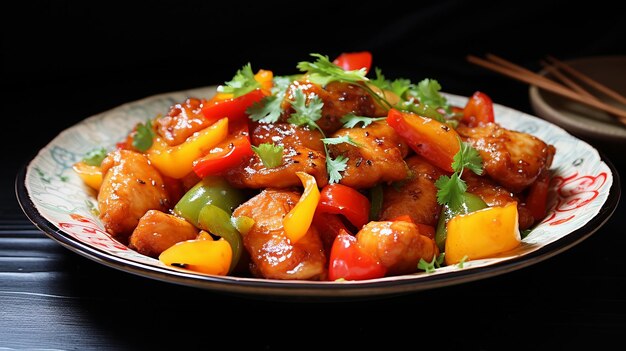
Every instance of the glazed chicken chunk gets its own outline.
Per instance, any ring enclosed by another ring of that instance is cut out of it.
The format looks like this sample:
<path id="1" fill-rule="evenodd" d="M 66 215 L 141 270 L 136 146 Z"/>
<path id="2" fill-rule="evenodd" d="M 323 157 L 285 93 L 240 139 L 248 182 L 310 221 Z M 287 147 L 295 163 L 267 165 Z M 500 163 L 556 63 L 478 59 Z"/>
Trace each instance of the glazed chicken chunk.
<path id="1" fill-rule="evenodd" d="M 515 193 L 521 192 L 537 179 L 543 170 L 550 167 L 555 150 L 554 146 L 548 144 L 536 137 L 526 133 L 506 129 L 495 123 L 488 123 L 473 128 L 460 124 L 457 129 L 460 136 L 478 150 L 483 160 L 484 171 L 487 175 L 506 188 Z"/>
<path id="2" fill-rule="evenodd" d="M 255 222 L 251 229 L 243 238 L 244 247 L 250 255 L 252 274 L 258 277 L 277 279 L 289 279 L 322 280 L 327 277 L 327 261 L 320 236 L 315 227 L 311 226 L 306 234 L 295 243 L 291 242 L 284 233 L 283 219 L 299 200 L 301 195 L 297 192 L 286 190 L 266 189 L 238 207 L 233 213 L 233 217 L 246 216 L 252 218 Z"/>
<path id="3" fill-rule="evenodd" d="M 364 226 L 356 235 L 357 241 L 361 248 L 379 261 L 387 270 L 387 275 L 396 275 L 413 273 L 417 271 L 417 265 L 421 258 L 429 262 L 439 253 L 438 247 L 433 239 L 421 234 L 418 228 L 414 223 L 403 221 L 372 221 Z"/>
<path id="4" fill-rule="evenodd" d="M 117 150 L 110 153 L 103 161 L 101 165 L 103 180 L 97 199 L 100 212 L 100 217 L 107 231 L 115 237 L 123 241 L 127 239 L 139 222 L 140 218 L 149 210 L 167 211 L 171 204 L 168 197 L 168 193 L 160 173 L 150 163 L 146 156 L 137 152 L 126 150 Z"/>
<path id="5" fill-rule="evenodd" d="M 442 170 L 437 167 L 432 165 L 419 155 L 413 155 L 405 160 L 410 170 L 410 176 L 406 179 L 395 184 L 384 186 L 383 202 L 380 220 L 390 220 L 407 214 L 415 223 L 421 223 L 436 227 L 441 206 L 437 201 L 437 190 L 435 183 L 440 176 L 444 174 Z"/>
<path id="6" fill-rule="evenodd" d="M 343 143 L 329 146 L 330 154 L 335 158 L 342 156 L 348 159 L 346 168 L 339 183 L 358 189 L 369 188 L 381 182 L 390 182 L 404 180 L 409 176 L 409 170 L 404 160 L 408 153 L 408 147 L 404 140 L 385 122 L 376 122 L 364 128 L 346 128 L 338 130 L 332 137 L 350 137 L 357 145 Z"/>
<path id="7" fill-rule="evenodd" d="M 316 122 L 326 135 L 330 135 L 342 127 L 341 118 L 348 114 L 354 114 L 360 116 L 378 117 L 387 115 L 387 111 L 377 104 L 368 92 L 361 87 L 356 85 L 347 83 L 334 81 L 329 83 L 323 87 L 305 80 L 306 81 L 294 81 L 289 87 L 283 103 L 283 107 L 286 111 L 282 117 L 285 122 L 294 110 L 290 107 L 291 102 L 295 99 L 294 95 L 296 90 L 300 89 L 308 99 L 314 96 L 318 96 L 323 103 L 321 118 Z"/>
<path id="8" fill-rule="evenodd" d="M 297 177 L 296 172 L 301 171 L 314 176 L 319 186 L 325 185 L 328 180 L 326 165 L 326 159 L 321 139 L 321 133 L 287 123 L 278 123 L 270 124 L 258 123 L 253 125 L 251 136 L 251 145 L 258 146 L 266 142 L 277 146 L 283 146 L 282 164 L 276 167 L 270 168 L 265 166 L 259 156 L 255 154 L 248 160 L 228 171 L 225 176 L 231 185 L 242 188 L 253 188 L 257 189 L 270 187 L 279 188 L 284 188 L 301 185 L 301 180 Z"/>
<path id="9" fill-rule="evenodd" d="M 182 218 L 155 210 L 149 210 L 141 218 L 137 226 L 130 237 L 129 247 L 142 254 L 152 257 L 157 257 L 164 251 L 175 244 L 182 241 L 195 239 L 199 231 L 196 227 Z"/>

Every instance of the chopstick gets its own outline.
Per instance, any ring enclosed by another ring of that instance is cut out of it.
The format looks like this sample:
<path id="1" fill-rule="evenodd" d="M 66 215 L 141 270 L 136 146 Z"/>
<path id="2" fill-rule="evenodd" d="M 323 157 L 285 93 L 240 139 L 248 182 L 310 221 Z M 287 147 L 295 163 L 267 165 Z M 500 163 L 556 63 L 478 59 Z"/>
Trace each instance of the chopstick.
<path id="1" fill-rule="evenodd" d="M 472 55 L 467 55 L 467 60 L 472 63 L 518 80 L 552 92 L 570 99 L 596 108 L 611 114 L 616 117 L 622 123 L 626 125 L 626 111 L 603 102 L 595 98 L 589 97 L 563 85 L 511 62 L 491 54 L 487 56 L 490 60 L 486 60 Z"/>
<path id="2" fill-rule="evenodd" d="M 583 73 L 575 69 L 571 66 L 551 56 L 546 57 L 554 66 L 559 68 L 567 72 L 578 79 L 587 84 L 598 90 L 611 97 L 622 104 L 626 104 L 626 97 L 604 85 L 599 83 Z"/>

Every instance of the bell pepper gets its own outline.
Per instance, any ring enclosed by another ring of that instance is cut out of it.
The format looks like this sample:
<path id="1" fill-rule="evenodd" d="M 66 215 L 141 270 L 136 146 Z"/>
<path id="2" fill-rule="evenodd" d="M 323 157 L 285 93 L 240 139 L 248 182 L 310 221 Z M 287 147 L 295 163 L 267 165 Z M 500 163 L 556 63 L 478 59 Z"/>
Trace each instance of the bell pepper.
<path id="1" fill-rule="evenodd" d="M 546 216 L 547 208 L 547 204 L 550 176 L 548 170 L 544 170 L 536 180 L 530 185 L 527 197 L 526 198 L 526 203 L 525 207 L 528 208 L 535 221 L 541 221 Z"/>
<path id="2" fill-rule="evenodd" d="M 195 133 L 180 145 L 174 146 L 170 146 L 160 137 L 155 138 L 151 147 L 147 151 L 148 158 L 157 169 L 162 173 L 167 176 L 178 179 L 183 178 L 193 170 L 193 162 L 219 143 L 227 137 L 228 133 L 228 118 L 222 118 L 213 124 Z"/>
<path id="3" fill-rule="evenodd" d="M 521 241 L 518 222 L 517 202 L 511 202 L 503 206 L 496 206 L 453 217 L 447 224 L 447 239 L 445 245 L 445 263 L 449 265 L 458 263 L 465 258 L 472 260 L 476 259 L 492 257 L 498 254 L 511 250 L 520 245 Z"/>
<path id="4" fill-rule="evenodd" d="M 347 71 L 352 70 L 358 70 L 364 68 L 367 74 L 371 68 L 372 62 L 372 56 L 371 52 L 367 51 L 361 51 L 359 52 L 347 52 L 341 53 L 338 57 L 333 60 L 333 63 L 338 66 Z"/>
<path id="5" fill-rule="evenodd" d="M 235 268 L 240 260 L 243 248 L 243 244 L 241 235 L 235 228 L 231 222 L 231 215 L 218 206 L 211 204 L 203 206 L 200 211 L 198 217 L 199 228 L 203 230 L 207 231 L 224 239 L 229 243 L 232 251 L 232 259 L 229 272 L 232 272 Z"/>
<path id="6" fill-rule="evenodd" d="M 89 165 L 82 161 L 80 161 L 73 164 L 73 169 L 85 184 L 95 190 L 99 190 L 103 179 L 101 168 L 98 166 Z"/>
<path id="7" fill-rule="evenodd" d="M 237 136 L 229 138 L 200 158 L 193 161 L 193 171 L 201 178 L 211 175 L 218 175 L 238 165 L 251 157 L 254 153 L 249 138 L 245 136 Z"/>
<path id="8" fill-rule="evenodd" d="M 443 205 L 439 216 L 434 238 L 437 245 L 440 251 L 444 251 L 447 237 L 447 224 L 451 218 L 461 214 L 467 214 L 488 207 L 486 203 L 478 196 L 474 194 L 465 192 L 461 195 L 462 201 L 458 207 L 453 208 L 448 204 Z"/>
<path id="9" fill-rule="evenodd" d="M 319 202 L 320 194 L 315 178 L 310 174 L 303 172 L 296 172 L 296 174 L 300 179 L 304 187 L 304 190 L 298 202 L 283 219 L 283 224 L 285 235 L 289 238 L 292 243 L 295 243 L 306 234 L 312 222 L 314 214 Z"/>
<path id="10" fill-rule="evenodd" d="M 233 122 L 243 119 L 247 116 L 246 110 L 254 104 L 264 98 L 267 94 L 261 89 L 256 89 L 241 96 L 232 98 L 217 100 L 219 99 L 213 99 L 203 103 L 201 111 L 205 118 L 210 121 L 216 121 L 225 117 Z"/>
<path id="11" fill-rule="evenodd" d="M 493 102 L 489 96 L 477 90 L 468 101 L 463 111 L 463 118 L 460 120 L 469 126 L 472 127 L 487 123 L 494 122 L 495 118 L 494 117 Z"/>
<path id="12" fill-rule="evenodd" d="M 273 72 L 270 70 L 259 69 L 257 72 L 254 76 L 254 78 L 261 86 L 261 88 L 264 92 L 267 95 L 271 94 L 271 89 L 273 86 Z"/>
<path id="13" fill-rule="evenodd" d="M 356 237 L 342 230 L 334 240 L 330 253 L 328 276 L 330 281 L 334 281 L 338 279 L 353 280 L 359 280 L 372 279 L 384 277 L 386 273 L 386 269 L 380 262 L 360 248 Z"/>
<path id="14" fill-rule="evenodd" d="M 460 147 L 459 142 L 460 138 L 457 132 L 452 128 L 444 123 L 439 122 L 433 119 L 427 118 L 411 113 L 403 113 L 396 109 L 390 109 L 386 121 L 398 134 L 404 138 L 412 149 L 418 154 L 422 156 L 434 165 L 448 172 L 453 172 L 452 165 L 454 155 L 459 151 Z"/>
<path id="15" fill-rule="evenodd" d="M 206 274 L 219 275 L 227 275 L 231 266 L 232 258 L 232 252 L 230 244 L 226 240 L 220 239 L 215 241 L 207 239 L 205 235 L 205 238 L 184 241 L 177 243 L 164 251 L 159 256 L 159 260 L 169 266 L 179 267 Z"/>
<path id="16" fill-rule="evenodd" d="M 173 213 L 184 218 L 195 226 L 200 227 L 199 216 L 202 209 L 207 205 L 214 205 L 225 211 L 230 216 L 235 208 L 246 200 L 245 194 L 239 189 L 231 187 L 223 178 L 215 176 L 209 176 L 204 178 L 187 191 L 174 207 Z"/>
<path id="17" fill-rule="evenodd" d="M 327 185 L 322 189 L 319 202 L 317 206 L 317 211 L 324 213 L 340 214 L 346 217 L 356 228 L 360 228 L 369 221 L 370 202 L 368 198 L 358 191 L 350 187 L 337 183 Z"/>

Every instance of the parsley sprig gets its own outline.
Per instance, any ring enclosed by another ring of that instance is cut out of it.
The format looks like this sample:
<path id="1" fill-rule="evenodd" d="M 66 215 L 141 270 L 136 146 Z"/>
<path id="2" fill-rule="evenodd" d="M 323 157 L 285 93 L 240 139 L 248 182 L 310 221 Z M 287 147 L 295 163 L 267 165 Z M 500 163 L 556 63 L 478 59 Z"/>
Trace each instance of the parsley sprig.
<path id="1" fill-rule="evenodd" d="M 442 205 L 448 204 L 451 208 L 458 208 L 462 205 L 463 199 L 463 194 L 467 189 L 467 185 L 463 179 L 461 179 L 464 169 L 467 168 L 479 176 L 483 173 L 483 161 L 478 151 L 466 142 L 462 142 L 459 138 L 460 150 L 453 156 L 452 168 L 454 172 L 451 176 L 442 175 L 436 180 L 435 184 L 438 189 L 437 194 L 437 202 Z"/>

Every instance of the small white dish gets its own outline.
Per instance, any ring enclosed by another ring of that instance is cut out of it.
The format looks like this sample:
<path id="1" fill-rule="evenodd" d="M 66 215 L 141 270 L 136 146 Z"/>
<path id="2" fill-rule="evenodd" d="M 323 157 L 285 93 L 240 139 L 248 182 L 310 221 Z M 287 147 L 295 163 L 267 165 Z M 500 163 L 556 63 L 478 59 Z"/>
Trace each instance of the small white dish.
<path id="1" fill-rule="evenodd" d="M 607 113 L 542 89 L 532 85 L 529 89 L 529 93 L 531 105 L 536 115 L 561 127 L 573 134 L 590 142 L 604 142 L 626 144 L 626 126 Z M 575 59 L 564 62 L 602 84 L 626 96 L 626 56 L 598 56 Z M 601 94 L 597 94 L 600 99 L 616 107 L 626 109 L 626 105 L 621 104 Z M 539 73 L 546 75 L 546 69 Z M 589 92 L 593 92 L 592 87 Z"/>

